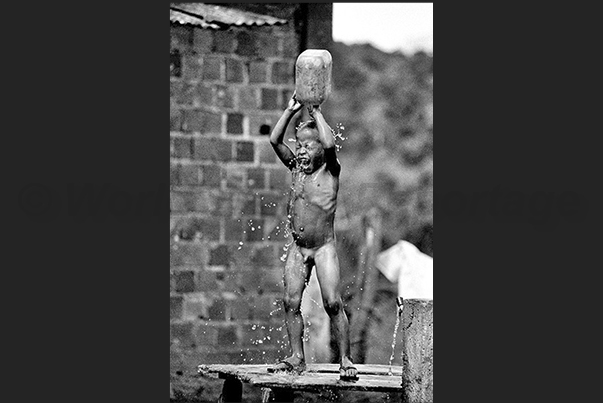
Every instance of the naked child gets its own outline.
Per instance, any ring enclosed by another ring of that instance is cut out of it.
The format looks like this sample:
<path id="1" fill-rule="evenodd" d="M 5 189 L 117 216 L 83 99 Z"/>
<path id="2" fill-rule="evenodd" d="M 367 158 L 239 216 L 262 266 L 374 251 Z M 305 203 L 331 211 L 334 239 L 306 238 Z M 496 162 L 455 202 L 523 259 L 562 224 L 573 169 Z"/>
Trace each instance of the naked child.
<path id="1" fill-rule="evenodd" d="M 289 228 L 293 238 L 293 242 L 287 253 L 284 271 L 284 299 L 285 319 L 292 355 L 280 361 L 274 366 L 268 368 L 268 372 L 285 371 L 301 373 L 306 367 L 303 345 L 303 318 L 301 312 L 302 295 L 311 275 L 311 270 L 315 269 L 320 286 L 324 307 L 332 322 L 340 353 L 340 380 L 358 380 L 357 371 L 350 357 L 349 327 L 340 292 L 340 270 L 336 247 L 334 223 L 341 167 L 336 155 L 335 138 L 322 113 L 319 105 L 308 106 L 308 111 L 312 120 L 300 124 L 296 130 L 296 146 L 294 151 L 283 141 L 287 127 L 295 114 L 304 107 L 296 98 L 295 92 L 270 135 L 271 145 L 282 163 L 292 172 L 292 187 L 288 204 Z"/>

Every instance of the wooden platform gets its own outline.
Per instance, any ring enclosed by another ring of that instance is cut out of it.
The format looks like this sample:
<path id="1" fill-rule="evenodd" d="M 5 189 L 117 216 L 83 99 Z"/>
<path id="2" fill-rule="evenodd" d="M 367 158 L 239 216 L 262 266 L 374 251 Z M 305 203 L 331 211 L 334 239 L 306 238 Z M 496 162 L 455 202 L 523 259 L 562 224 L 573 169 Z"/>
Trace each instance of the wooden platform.
<path id="1" fill-rule="evenodd" d="M 369 365 L 357 364 L 359 381 L 340 381 L 339 376 L 339 364 L 308 364 L 305 372 L 300 375 L 282 372 L 274 373 L 267 372 L 268 365 L 216 365 L 198 365 L 198 375 L 216 377 L 221 379 L 236 378 L 239 382 L 247 383 L 254 386 L 275 389 L 288 389 L 302 391 L 319 391 L 327 389 L 365 391 L 378 392 L 402 392 L 402 367 L 398 366 L 391 367 L 393 375 L 388 374 L 390 367 L 386 365 Z"/>

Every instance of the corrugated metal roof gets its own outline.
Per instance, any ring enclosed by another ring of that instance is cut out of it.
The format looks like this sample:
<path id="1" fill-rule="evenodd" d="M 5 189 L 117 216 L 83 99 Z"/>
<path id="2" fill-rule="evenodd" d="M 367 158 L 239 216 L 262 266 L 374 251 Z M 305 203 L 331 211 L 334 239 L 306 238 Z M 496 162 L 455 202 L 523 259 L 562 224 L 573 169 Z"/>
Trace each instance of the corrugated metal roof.
<path id="1" fill-rule="evenodd" d="M 202 3 L 172 3 L 170 6 L 170 21 L 182 24 L 200 26 L 201 28 L 218 29 L 224 29 L 233 26 L 249 26 L 278 25 L 287 24 L 286 20 L 259 14 L 216 5 L 210 5 Z"/>

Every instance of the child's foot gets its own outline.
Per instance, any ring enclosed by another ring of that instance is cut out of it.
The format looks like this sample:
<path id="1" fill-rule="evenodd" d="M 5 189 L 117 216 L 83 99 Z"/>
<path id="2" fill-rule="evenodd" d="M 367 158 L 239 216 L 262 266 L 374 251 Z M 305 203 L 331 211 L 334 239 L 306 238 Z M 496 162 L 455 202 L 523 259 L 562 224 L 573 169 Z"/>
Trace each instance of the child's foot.
<path id="1" fill-rule="evenodd" d="M 358 374 L 357 370 L 353 365 L 352 361 L 347 357 L 343 357 L 341 361 L 340 370 L 340 380 L 347 381 L 354 381 L 358 380 Z"/>
<path id="2" fill-rule="evenodd" d="M 281 360 L 273 366 L 267 368 L 267 371 L 271 373 L 282 371 L 289 372 L 294 372 L 299 374 L 303 372 L 306 368 L 305 361 L 302 359 L 295 357 L 290 357 L 285 359 Z"/>

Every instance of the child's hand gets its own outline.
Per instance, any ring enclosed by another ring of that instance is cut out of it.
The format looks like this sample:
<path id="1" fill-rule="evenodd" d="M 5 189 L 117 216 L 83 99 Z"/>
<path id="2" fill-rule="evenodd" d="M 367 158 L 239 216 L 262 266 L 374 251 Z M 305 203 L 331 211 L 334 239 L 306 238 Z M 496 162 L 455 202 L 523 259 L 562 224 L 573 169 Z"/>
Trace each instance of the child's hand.
<path id="1" fill-rule="evenodd" d="M 320 105 L 311 105 L 313 106 L 308 106 L 308 111 L 311 117 L 314 118 L 316 113 L 321 113 Z"/>
<path id="2" fill-rule="evenodd" d="M 294 92 L 291 98 L 288 103 L 287 110 L 291 111 L 291 112 L 295 113 L 301 109 L 302 108 L 302 104 L 297 101 L 296 97 L 296 93 Z"/>

